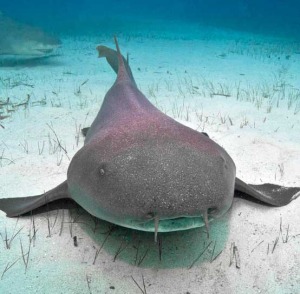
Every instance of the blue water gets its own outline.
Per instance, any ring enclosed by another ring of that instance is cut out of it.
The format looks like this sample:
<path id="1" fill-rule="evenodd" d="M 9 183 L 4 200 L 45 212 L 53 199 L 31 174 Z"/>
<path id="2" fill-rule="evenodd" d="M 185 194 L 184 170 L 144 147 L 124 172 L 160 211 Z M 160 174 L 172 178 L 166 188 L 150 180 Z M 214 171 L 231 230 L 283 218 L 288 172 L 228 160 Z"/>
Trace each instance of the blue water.
<path id="1" fill-rule="evenodd" d="M 267 34 L 286 36 L 299 37 L 300 25 L 300 19 L 299 15 L 300 7 L 300 1 L 294 0 L 208 0 L 188 0 L 184 1 L 178 0 L 153 0 L 149 1 L 133 0 L 124 1 L 118 0 L 111 0 L 107 1 L 93 0 L 30 0 L 0 0 L 0 9 L 9 16 L 24 22 L 41 26 L 49 30 L 56 31 L 77 31 L 88 32 L 98 25 L 103 27 L 108 20 L 118 24 L 123 25 L 124 20 L 133 22 L 142 20 L 153 21 L 157 20 L 190 22 L 249 31 Z"/>

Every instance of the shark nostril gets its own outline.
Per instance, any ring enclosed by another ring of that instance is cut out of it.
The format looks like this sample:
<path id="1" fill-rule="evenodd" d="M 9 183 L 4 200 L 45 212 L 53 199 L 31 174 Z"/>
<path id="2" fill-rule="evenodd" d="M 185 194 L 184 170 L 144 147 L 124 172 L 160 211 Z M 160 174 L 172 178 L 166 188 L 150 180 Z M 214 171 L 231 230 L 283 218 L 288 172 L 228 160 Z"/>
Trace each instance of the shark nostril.
<path id="1" fill-rule="evenodd" d="M 213 215 L 217 213 L 218 211 L 217 207 L 210 207 L 212 208 L 208 208 L 208 213 L 209 215 Z"/>
<path id="2" fill-rule="evenodd" d="M 153 219 L 154 217 L 154 213 L 152 212 L 150 212 L 146 214 L 146 218 L 149 219 Z"/>

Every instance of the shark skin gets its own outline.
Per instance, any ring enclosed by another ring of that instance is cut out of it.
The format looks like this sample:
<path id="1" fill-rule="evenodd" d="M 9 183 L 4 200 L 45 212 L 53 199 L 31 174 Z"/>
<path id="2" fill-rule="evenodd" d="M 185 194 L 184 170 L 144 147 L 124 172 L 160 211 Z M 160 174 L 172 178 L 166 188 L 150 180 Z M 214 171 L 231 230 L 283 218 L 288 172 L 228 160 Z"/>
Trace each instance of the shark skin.
<path id="1" fill-rule="evenodd" d="M 121 226 L 144 231 L 156 232 L 166 232 L 182 230 L 205 226 L 209 233 L 209 222 L 230 210 L 236 192 L 242 193 L 249 197 L 273 206 L 283 206 L 300 196 L 300 187 L 285 187 L 272 184 L 250 185 L 237 178 L 235 164 L 225 149 L 209 138 L 206 134 L 198 132 L 179 123 L 156 108 L 137 87 L 128 62 L 121 54 L 115 37 L 116 51 L 104 46 L 97 46 L 99 57 L 105 57 L 117 75 L 116 81 L 107 93 L 98 114 L 90 128 L 85 129 L 86 137 L 84 145 L 71 160 L 67 174 L 67 180 L 55 188 L 41 195 L 17 198 L 0 199 L 0 208 L 10 217 L 19 216 L 45 204 L 58 199 L 71 198 L 91 214 L 99 218 Z"/>

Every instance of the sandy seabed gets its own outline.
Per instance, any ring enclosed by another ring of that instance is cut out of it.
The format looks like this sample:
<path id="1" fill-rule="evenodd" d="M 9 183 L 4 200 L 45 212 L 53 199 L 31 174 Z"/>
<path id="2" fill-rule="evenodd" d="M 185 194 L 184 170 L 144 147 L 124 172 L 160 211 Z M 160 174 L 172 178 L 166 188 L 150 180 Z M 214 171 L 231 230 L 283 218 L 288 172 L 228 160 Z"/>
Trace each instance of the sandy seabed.
<path id="1" fill-rule="evenodd" d="M 80 208 L 67 202 L 65 209 L 46 209 L 31 216 L 9 219 L 0 211 L 0 293 L 226 293 L 300 293 L 300 199 L 280 208 L 268 207 L 236 198 L 231 210 L 223 218 L 211 223 L 211 235 L 209 240 L 203 228 L 159 235 L 159 245 L 153 242 L 153 235 L 113 226 L 106 222 L 94 218 Z M 189 127 L 206 132 L 231 155 L 237 165 L 237 176 L 249 183 L 257 184 L 268 182 L 288 186 L 300 186 L 300 43 L 287 40 L 222 30 L 198 28 L 195 33 L 188 36 L 163 33 L 157 35 L 143 32 L 119 35 L 119 41 L 123 54 L 130 52 L 130 64 L 138 86 L 154 105 L 166 113 Z M 0 68 L 0 115 L 9 117 L 0 120 L 0 198 L 34 195 L 43 193 L 65 180 L 70 159 L 84 143 L 79 129 L 90 125 L 97 113 L 105 94 L 114 81 L 115 75 L 105 61 L 97 58 L 96 45 L 101 44 L 113 47 L 112 36 L 103 34 L 99 36 L 61 36 L 63 44 L 56 56 L 40 60 L 21 62 L 14 66 L 5 61 Z"/>

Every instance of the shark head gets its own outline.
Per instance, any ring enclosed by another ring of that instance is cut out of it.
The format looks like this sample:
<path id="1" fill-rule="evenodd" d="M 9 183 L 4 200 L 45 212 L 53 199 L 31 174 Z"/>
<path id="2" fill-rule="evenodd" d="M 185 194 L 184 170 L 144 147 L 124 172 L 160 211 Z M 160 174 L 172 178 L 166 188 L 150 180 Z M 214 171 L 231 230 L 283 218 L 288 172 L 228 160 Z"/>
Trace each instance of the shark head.
<path id="1" fill-rule="evenodd" d="M 143 124 L 140 120 L 138 126 L 139 130 L 133 129 L 128 121 L 128 132 L 122 138 L 119 134 L 110 133 L 111 138 L 99 139 L 86 144 L 74 157 L 69 167 L 68 174 L 69 191 L 73 199 L 93 215 L 119 225 L 137 230 L 166 232 L 184 230 L 203 226 L 207 226 L 208 222 L 225 214 L 232 204 L 234 190 L 235 168 L 234 163 L 224 154 L 212 154 L 205 150 L 200 150 L 201 139 L 209 144 L 209 139 L 193 131 L 185 130 L 190 133 L 190 138 L 195 137 L 195 145 L 184 142 L 178 135 L 171 139 L 170 128 L 164 128 L 164 136 L 160 138 L 159 129 L 155 129 L 155 133 L 152 137 L 151 128 L 146 127 L 143 132 Z M 147 134 L 146 138 L 142 134 Z"/>
<path id="2" fill-rule="evenodd" d="M 10 44 L 11 51 L 12 51 L 14 55 L 20 55 L 37 57 L 42 56 L 46 56 L 51 54 L 59 47 L 61 43 L 60 40 L 43 34 L 44 35 L 38 36 L 32 35 L 27 37 L 25 36 L 22 38 L 18 38 L 18 40 L 15 40 L 15 38 L 12 38 Z"/>

